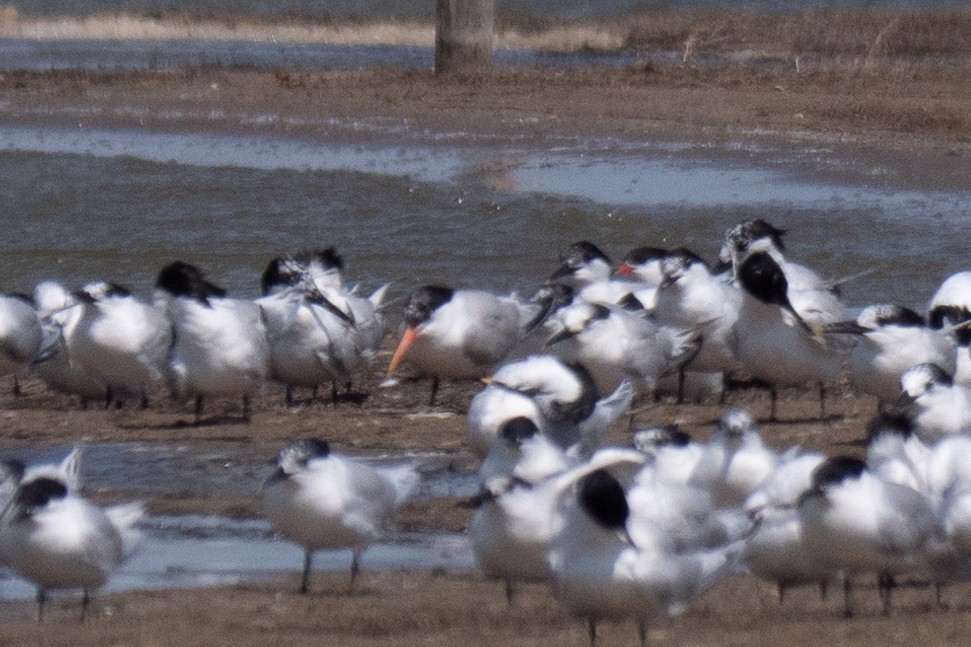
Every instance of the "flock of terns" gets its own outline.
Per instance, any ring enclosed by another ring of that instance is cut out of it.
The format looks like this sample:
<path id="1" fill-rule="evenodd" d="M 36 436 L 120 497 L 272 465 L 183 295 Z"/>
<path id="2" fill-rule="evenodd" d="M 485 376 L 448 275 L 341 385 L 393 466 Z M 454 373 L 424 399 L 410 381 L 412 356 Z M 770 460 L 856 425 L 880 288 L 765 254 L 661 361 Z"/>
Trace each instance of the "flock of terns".
<path id="1" fill-rule="evenodd" d="M 615 267 L 601 250 L 586 240 L 567 247 L 557 268 L 531 299 L 430 285 L 412 291 L 404 308 L 401 335 L 382 386 L 394 387 L 402 363 L 432 378 L 432 404 L 441 379 L 478 378 L 485 383 L 467 408 L 468 446 L 482 459 L 469 536 L 481 573 L 505 581 L 510 600 L 517 582 L 543 580 L 567 610 L 588 621 L 590 641 L 595 642 L 597 621 L 614 617 L 636 621 L 643 643 L 648 622 L 677 613 L 728 572 L 743 570 L 778 585 L 780 596 L 792 585 L 843 583 L 845 614 L 852 614 L 852 583 L 861 576 L 875 576 L 888 614 L 896 576 L 919 572 L 938 585 L 971 577 L 971 272 L 955 274 L 943 283 L 923 313 L 889 303 L 850 308 L 840 297 L 839 284 L 785 258 L 784 231 L 754 219 L 729 229 L 715 267 L 686 249 L 637 248 Z M 381 345 L 388 325 L 384 286 L 367 298 L 341 284 L 342 261 L 332 248 L 272 260 L 263 273 L 261 298 L 231 299 L 192 265 L 176 261 L 160 270 L 152 304 L 111 283 L 95 282 L 73 293 L 50 281 L 38 285 L 31 300 L 0 297 L 0 373 L 33 371 L 55 390 L 110 404 L 134 398 L 146 406 L 148 389 L 164 381 L 178 399 L 194 398 L 197 423 L 206 397 L 242 397 L 247 420 L 250 398 L 269 380 L 286 385 L 289 405 L 293 388 L 331 385 L 334 400 Z M 137 543 L 141 504 L 99 508 L 80 496 L 78 451 L 58 465 L 27 466 L 13 459 L 0 463 L 0 561 L 38 586 L 38 616 L 50 589 L 84 589 L 83 618 L 90 591 L 101 587 Z M 666 388 L 681 398 L 692 381 L 720 394 L 730 376 L 747 376 L 768 384 L 776 419 L 776 388 L 816 384 L 823 418 L 826 388 L 847 376 L 858 391 L 877 397 L 880 411 L 867 428 L 865 456 L 828 456 L 794 447 L 780 452 L 764 444 L 752 418 L 746 411 L 727 410 L 709 440 L 698 443 L 672 427 L 639 430 L 631 447 L 604 447 L 605 431 L 636 404 Z M 420 481 L 414 466 L 376 468 L 332 452 L 324 440 L 290 442 L 279 451 L 276 471 L 263 485 L 263 511 L 277 533 L 305 548 L 300 592 L 307 592 L 315 550 L 344 548 L 352 551 L 351 586 L 364 548 L 377 539 Z"/>

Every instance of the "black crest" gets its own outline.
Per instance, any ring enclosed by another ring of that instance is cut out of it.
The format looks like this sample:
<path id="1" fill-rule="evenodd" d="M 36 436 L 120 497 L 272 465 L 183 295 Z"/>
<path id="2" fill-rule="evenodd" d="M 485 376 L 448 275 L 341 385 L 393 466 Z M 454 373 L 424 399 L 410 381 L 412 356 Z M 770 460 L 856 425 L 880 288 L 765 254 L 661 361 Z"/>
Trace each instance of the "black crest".
<path id="1" fill-rule="evenodd" d="M 623 488 L 617 479 L 601 468 L 584 477 L 579 484 L 578 499 L 580 505 L 593 520 L 605 528 L 613 530 L 624 530 L 630 511 Z"/>
<path id="2" fill-rule="evenodd" d="M 294 256 L 294 260 L 303 265 L 308 265 L 313 262 L 317 262 L 325 269 L 332 269 L 343 270 L 344 266 L 343 258 L 338 254 L 333 246 L 314 250 L 300 252 Z"/>
<path id="3" fill-rule="evenodd" d="M 636 248 L 628 252 L 621 261 L 631 265 L 638 265 L 646 263 L 653 260 L 658 260 L 666 257 L 669 253 L 666 249 L 657 247 L 646 246 Z"/>
<path id="4" fill-rule="evenodd" d="M 28 511 L 45 506 L 51 501 L 65 498 L 68 493 L 67 487 L 61 480 L 45 477 L 41 477 L 21 485 L 15 497 L 15 502 Z"/>
<path id="5" fill-rule="evenodd" d="M 409 327 L 416 327 L 429 320 L 433 312 L 453 298 L 454 291 L 448 287 L 429 285 L 418 288 L 412 292 L 404 311 L 404 320 Z"/>
<path id="6" fill-rule="evenodd" d="M 208 298 L 222 298 L 227 294 L 225 290 L 205 280 L 203 272 L 195 266 L 181 261 L 176 261 L 162 268 L 157 279 L 156 286 L 174 296 L 193 298 L 204 304 L 208 305 Z"/>
<path id="7" fill-rule="evenodd" d="M 520 445 L 523 441 L 533 437 L 538 433 L 538 429 L 534 422 L 528 418 L 520 416 L 509 420 L 505 422 L 500 430 L 499 435 L 510 444 L 515 445 Z"/>
<path id="8" fill-rule="evenodd" d="M 738 270 L 739 281 L 746 291 L 762 302 L 779 306 L 791 310 L 791 306 L 787 295 L 788 287 L 788 282 L 780 266 L 767 252 L 756 252 L 745 258 Z"/>
<path id="9" fill-rule="evenodd" d="M 776 228 L 762 219 L 754 219 L 739 224 L 729 230 L 727 237 L 733 248 L 740 252 L 744 252 L 753 241 L 765 238 L 770 238 L 775 246 L 781 251 L 786 250 L 782 238 L 785 234 L 786 230 Z"/>
<path id="10" fill-rule="evenodd" d="M 609 265 L 610 261 L 609 257 L 593 243 L 584 240 L 569 245 L 560 257 L 561 265 L 551 276 L 551 280 L 555 280 L 567 276 L 574 274 L 579 268 L 591 261 L 599 258 Z"/>
<path id="11" fill-rule="evenodd" d="M 566 366 L 573 372 L 581 384 L 581 394 L 576 400 L 568 402 L 553 401 L 548 415 L 554 421 L 565 421 L 573 423 L 577 423 L 589 417 L 594 412 L 599 395 L 592 375 L 581 363 L 571 363 Z"/>
<path id="12" fill-rule="evenodd" d="M 915 431 L 913 422 L 910 417 L 905 412 L 899 411 L 891 411 L 887 412 L 882 412 L 876 416 L 868 423 L 866 440 L 868 444 L 880 435 L 889 433 L 898 435 L 904 438 L 909 438 Z"/>
<path id="13" fill-rule="evenodd" d="M 826 487 L 839 484 L 846 480 L 859 478 L 866 468 L 865 462 L 858 458 L 846 456 L 839 456 L 829 458 L 815 468 L 812 477 L 812 490 L 821 491 Z"/>

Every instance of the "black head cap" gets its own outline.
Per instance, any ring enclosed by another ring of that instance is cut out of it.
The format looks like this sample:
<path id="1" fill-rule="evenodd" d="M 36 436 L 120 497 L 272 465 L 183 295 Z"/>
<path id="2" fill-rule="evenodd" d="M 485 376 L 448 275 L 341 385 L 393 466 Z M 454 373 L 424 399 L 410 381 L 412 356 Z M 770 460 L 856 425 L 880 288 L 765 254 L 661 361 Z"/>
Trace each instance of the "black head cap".
<path id="1" fill-rule="evenodd" d="M 949 305 L 942 305 L 933 307 L 928 314 L 928 322 L 930 326 L 935 329 L 940 329 L 945 327 L 945 325 L 954 325 L 971 320 L 971 313 L 965 306 Z M 971 346 L 971 326 L 958 329 L 954 332 L 958 345 L 965 347 Z"/>
<path id="2" fill-rule="evenodd" d="M 605 253 L 592 243 L 584 240 L 569 245 L 566 249 L 560 256 L 561 265 L 553 274 L 550 278 L 553 280 L 574 274 L 580 268 L 592 260 L 599 259 L 610 265 L 610 260 Z"/>
<path id="3" fill-rule="evenodd" d="M 780 251 L 784 251 L 785 247 L 782 238 L 786 231 L 775 227 L 762 219 L 755 219 L 741 223 L 730 229 L 726 236 L 732 247 L 741 252 L 746 250 L 751 242 L 767 237 L 772 239 L 773 243 Z"/>
<path id="4" fill-rule="evenodd" d="M 755 252 L 746 257 L 738 269 L 738 278 L 744 289 L 757 299 L 765 303 L 777 305 L 791 310 L 791 305 L 787 296 L 788 288 L 788 282 L 781 268 L 775 260 L 766 252 Z"/>
<path id="5" fill-rule="evenodd" d="M 574 374 L 580 382 L 581 386 L 580 396 L 575 400 L 567 402 L 556 401 L 552 403 L 548 415 L 555 422 L 565 421 L 573 423 L 578 423 L 588 418 L 594 412 L 599 395 L 593 376 L 586 367 L 578 363 L 565 364 Z"/>
<path id="6" fill-rule="evenodd" d="M 500 430 L 499 435 L 511 445 L 520 445 L 523 441 L 533 437 L 538 433 L 538 429 L 534 422 L 528 418 L 520 416 L 509 420 L 505 422 Z"/>
<path id="7" fill-rule="evenodd" d="M 47 477 L 40 477 L 21 485 L 15 497 L 15 503 L 27 510 L 31 510 L 45 506 L 51 501 L 65 498 L 68 493 L 67 486 L 60 480 Z"/>
<path id="8" fill-rule="evenodd" d="M 288 286 L 297 285 L 300 281 L 303 273 L 294 261 L 280 257 L 276 257 L 269 261 L 261 277 L 261 290 L 264 295 L 268 294 L 274 287 L 281 286 Z"/>
<path id="9" fill-rule="evenodd" d="M 866 440 L 868 444 L 880 435 L 889 433 L 898 435 L 904 438 L 909 438 L 915 431 L 912 418 L 902 411 L 887 411 L 879 414 L 868 423 Z"/>
<path id="10" fill-rule="evenodd" d="M 418 288 L 412 292 L 404 311 L 404 320 L 409 327 L 416 327 L 429 320 L 435 310 L 452 299 L 454 293 L 453 289 L 441 286 L 427 285 Z"/>
<path id="11" fill-rule="evenodd" d="M 634 265 L 638 265 L 646 263 L 653 260 L 658 260 L 667 256 L 669 252 L 663 248 L 648 246 L 634 248 L 626 254 L 622 260 L 622 262 Z"/>
<path id="12" fill-rule="evenodd" d="M 865 462 L 858 458 L 846 456 L 838 456 L 829 458 L 815 468 L 812 477 L 812 489 L 819 491 L 830 485 L 837 485 L 846 480 L 859 478 L 866 468 Z"/>
<path id="13" fill-rule="evenodd" d="M 600 469 L 584 477 L 580 482 L 578 492 L 578 501 L 583 510 L 597 523 L 607 529 L 614 530 L 624 530 L 630 513 L 629 507 L 624 490 L 619 481 L 605 470 Z"/>
<path id="14" fill-rule="evenodd" d="M 191 297 L 207 305 L 210 297 L 223 297 L 227 294 L 225 290 L 205 280 L 203 272 L 195 266 L 181 261 L 176 261 L 162 268 L 157 279 L 156 286 L 174 296 L 181 297 Z"/>
<path id="15" fill-rule="evenodd" d="M 305 265 L 315 262 L 319 263 L 324 269 L 330 269 L 343 270 L 344 266 L 343 258 L 338 254 L 333 246 L 325 248 L 301 252 L 294 256 L 294 260 Z"/>
<path id="16" fill-rule="evenodd" d="M 313 438 L 290 442 L 279 451 L 277 459 L 278 475 L 290 475 L 305 467 L 310 459 L 325 458 L 331 453 L 329 443 L 320 439 Z"/>

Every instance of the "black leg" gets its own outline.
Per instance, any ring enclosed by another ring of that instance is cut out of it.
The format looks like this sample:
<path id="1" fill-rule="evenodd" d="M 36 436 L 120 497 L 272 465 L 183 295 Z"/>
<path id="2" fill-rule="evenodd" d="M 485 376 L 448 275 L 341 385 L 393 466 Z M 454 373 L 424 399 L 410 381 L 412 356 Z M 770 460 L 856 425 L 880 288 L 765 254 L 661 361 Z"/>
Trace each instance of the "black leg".
<path id="1" fill-rule="evenodd" d="M 356 579 L 357 579 L 360 573 L 360 552 L 356 549 L 352 549 L 352 558 L 350 574 L 350 581 L 348 591 L 349 593 L 353 592 Z"/>
<path id="2" fill-rule="evenodd" d="M 44 608 L 47 598 L 47 593 L 45 589 L 38 588 L 36 597 L 37 605 L 37 622 L 41 623 L 43 619 L 43 614 Z"/>
<path id="3" fill-rule="evenodd" d="M 436 398 L 439 387 L 439 376 L 433 376 L 432 379 L 431 392 L 429 401 L 427 406 L 431 407 L 435 405 Z"/>
<path id="4" fill-rule="evenodd" d="M 194 410 L 195 420 L 195 425 L 200 425 L 202 420 L 203 406 L 203 396 L 199 395 L 195 399 L 195 406 Z"/>
<path id="5" fill-rule="evenodd" d="M 307 594 L 312 563 L 312 553 L 309 548 L 305 548 L 304 555 L 303 569 L 301 586 L 299 590 L 299 594 Z"/>
<path id="6" fill-rule="evenodd" d="M 84 589 L 82 599 L 80 616 L 79 621 L 84 622 L 87 616 L 90 604 L 90 597 L 88 589 Z"/>

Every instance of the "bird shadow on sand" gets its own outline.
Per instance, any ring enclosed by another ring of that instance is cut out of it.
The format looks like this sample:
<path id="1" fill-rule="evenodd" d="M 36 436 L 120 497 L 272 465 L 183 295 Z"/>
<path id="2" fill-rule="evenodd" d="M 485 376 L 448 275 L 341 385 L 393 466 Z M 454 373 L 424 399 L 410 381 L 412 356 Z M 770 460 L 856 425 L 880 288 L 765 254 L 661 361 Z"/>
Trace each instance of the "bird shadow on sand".
<path id="1" fill-rule="evenodd" d="M 778 425 L 815 425 L 824 424 L 822 425 L 835 424 L 844 421 L 847 417 L 843 414 L 831 414 L 823 417 L 815 416 L 796 418 L 779 418 L 773 419 L 767 417 L 756 419 L 757 424 L 765 426 Z"/>
<path id="2" fill-rule="evenodd" d="M 117 426 L 122 429 L 141 430 L 175 430 L 236 425 L 245 426 L 251 423 L 251 419 L 245 417 L 241 415 L 218 415 L 209 417 L 202 418 L 198 421 L 179 419 L 170 422 L 137 424 L 137 423 L 121 424 Z"/>

